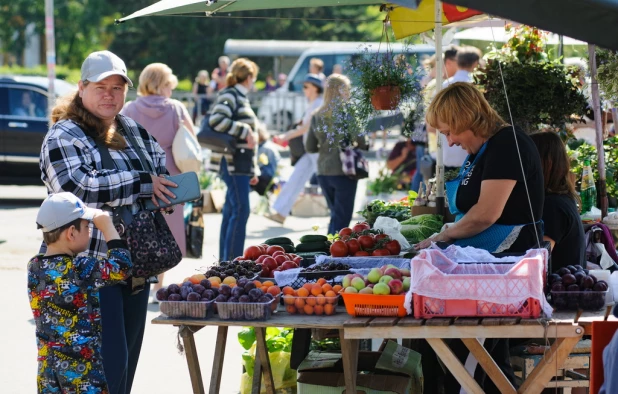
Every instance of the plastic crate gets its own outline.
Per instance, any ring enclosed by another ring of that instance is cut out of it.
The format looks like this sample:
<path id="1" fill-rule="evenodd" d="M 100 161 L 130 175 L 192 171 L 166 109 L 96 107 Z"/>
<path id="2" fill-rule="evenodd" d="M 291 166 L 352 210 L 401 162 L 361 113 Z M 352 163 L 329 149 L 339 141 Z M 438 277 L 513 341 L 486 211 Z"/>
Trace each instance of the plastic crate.
<path id="1" fill-rule="evenodd" d="M 284 303 L 286 310 L 289 314 L 324 315 L 332 315 L 336 313 L 336 309 L 339 300 L 339 296 L 331 297 L 323 297 L 321 300 L 313 296 L 305 297 L 292 296 L 284 298 Z M 322 312 L 318 313 L 315 313 L 317 305 L 322 307 Z M 308 305 L 311 306 L 308 313 L 304 307 Z M 302 309 L 298 306 L 303 306 L 303 309 Z"/>
<path id="2" fill-rule="evenodd" d="M 244 320 L 248 321 L 255 320 L 269 320 L 272 314 L 272 304 L 276 304 L 277 299 L 274 299 L 266 303 L 241 303 L 219 302 L 215 301 L 220 319 L 223 320 Z"/>
<path id="3" fill-rule="evenodd" d="M 197 302 L 181 301 L 160 301 L 159 306 L 162 313 L 171 318 L 185 318 L 206 319 L 212 317 L 213 311 L 214 301 L 201 301 Z"/>
<path id="4" fill-rule="evenodd" d="M 346 310 L 349 315 L 357 317 L 403 317 L 408 314 L 404 306 L 405 300 L 405 294 L 397 295 L 379 295 L 365 294 L 341 293 L 344 301 Z"/>
<path id="5" fill-rule="evenodd" d="M 603 291 L 555 291 L 551 290 L 551 303 L 556 310 L 577 310 L 581 309 L 587 311 L 597 311 L 603 309 L 606 304 L 606 295 L 609 290 Z"/>
<path id="6" fill-rule="evenodd" d="M 446 300 L 422 296 L 415 294 L 413 296 L 413 308 L 415 318 L 448 317 L 463 317 L 467 316 L 478 317 L 510 317 L 539 318 L 541 310 L 539 301 L 533 298 L 529 298 L 524 302 L 517 304 L 502 304 L 487 302 L 476 300 Z"/>

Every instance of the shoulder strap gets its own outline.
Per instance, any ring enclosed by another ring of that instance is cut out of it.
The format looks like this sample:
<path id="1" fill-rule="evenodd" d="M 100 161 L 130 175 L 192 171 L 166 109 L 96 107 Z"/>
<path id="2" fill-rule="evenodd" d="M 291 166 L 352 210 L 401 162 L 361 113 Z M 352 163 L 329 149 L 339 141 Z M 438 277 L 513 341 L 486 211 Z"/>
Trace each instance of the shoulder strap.
<path id="1" fill-rule="evenodd" d="M 99 150 L 99 153 L 101 157 L 101 160 L 102 168 L 108 169 L 112 169 L 116 168 L 116 167 L 112 158 L 109 152 L 109 151 L 108 147 L 103 144 L 99 139 L 95 139 L 95 142 Z"/>
<path id="2" fill-rule="evenodd" d="M 148 161 L 143 152 L 141 147 L 137 141 L 132 131 L 131 127 L 123 116 L 119 114 L 118 118 L 125 132 L 125 135 L 130 142 L 139 158 L 142 164 L 146 170 L 156 174 L 156 171 L 151 164 L 149 160 Z"/>

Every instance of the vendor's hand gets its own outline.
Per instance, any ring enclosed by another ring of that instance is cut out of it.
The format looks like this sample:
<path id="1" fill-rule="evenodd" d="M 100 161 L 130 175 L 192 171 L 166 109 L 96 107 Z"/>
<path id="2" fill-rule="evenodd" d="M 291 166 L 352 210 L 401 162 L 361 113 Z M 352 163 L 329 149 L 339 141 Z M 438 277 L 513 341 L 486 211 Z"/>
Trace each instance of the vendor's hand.
<path id="1" fill-rule="evenodd" d="M 251 186 L 258 184 L 259 180 L 258 177 L 255 176 L 250 179 L 250 185 L 253 185 Z"/>
<path id="2" fill-rule="evenodd" d="M 258 138 L 256 132 L 255 134 L 251 128 L 250 130 L 247 134 L 246 140 L 249 148 L 252 149 L 257 145 Z"/>
<path id="3" fill-rule="evenodd" d="M 441 242 L 446 242 L 450 243 L 454 240 L 452 239 L 446 235 L 446 230 L 434 236 L 420 242 L 413 247 L 417 250 L 425 249 L 429 247 L 434 243 Z"/>
<path id="4" fill-rule="evenodd" d="M 172 198 L 176 198 L 175 194 L 170 190 L 166 187 L 177 187 L 177 184 L 169 180 L 163 175 L 155 176 L 151 174 L 153 186 L 153 193 L 152 200 L 155 206 L 159 207 L 159 203 L 157 199 L 160 199 L 167 204 L 172 204 L 166 196 L 168 196 Z"/>

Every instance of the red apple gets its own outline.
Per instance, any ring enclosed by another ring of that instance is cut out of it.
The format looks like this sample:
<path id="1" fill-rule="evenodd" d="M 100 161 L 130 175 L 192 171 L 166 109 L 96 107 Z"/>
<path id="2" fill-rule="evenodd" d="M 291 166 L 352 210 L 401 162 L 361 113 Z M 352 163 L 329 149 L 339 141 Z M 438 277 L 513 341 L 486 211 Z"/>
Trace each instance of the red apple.
<path id="1" fill-rule="evenodd" d="M 271 257 L 268 257 L 264 259 L 262 264 L 271 271 L 277 268 L 278 266 L 278 265 L 275 259 Z"/>
<path id="2" fill-rule="evenodd" d="M 289 261 L 287 257 L 284 255 L 279 255 L 275 257 L 274 258 L 278 266 L 281 266 L 284 262 Z"/>

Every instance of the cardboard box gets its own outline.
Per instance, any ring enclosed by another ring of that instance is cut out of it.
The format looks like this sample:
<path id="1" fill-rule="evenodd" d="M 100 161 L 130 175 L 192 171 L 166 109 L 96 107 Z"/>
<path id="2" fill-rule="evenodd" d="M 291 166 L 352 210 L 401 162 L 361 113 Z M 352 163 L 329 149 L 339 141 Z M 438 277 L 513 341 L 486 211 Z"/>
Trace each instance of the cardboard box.
<path id="1" fill-rule="evenodd" d="M 219 189 L 214 189 L 210 191 L 210 195 L 216 212 L 221 212 L 223 208 L 223 206 L 225 202 L 225 197 L 226 191 Z"/>
<path id="2" fill-rule="evenodd" d="M 420 354 L 401 346 L 390 340 L 383 352 L 359 352 L 359 357 L 356 381 L 357 391 L 367 394 L 423 394 L 423 380 Z M 298 368 L 297 387 L 297 394 L 340 394 L 345 391 L 345 382 L 341 354 L 337 353 L 310 352 Z"/>
<path id="3" fill-rule="evenodd" d="M 303 193 L 298 198 L 292 207 L 291 214 L 297 217 L 321 217 L 330 215 L 327 203 L 325 197 L 321 194 L 315 194 Z"/>
<path id="4" fill-rule="evenodd" d="M 213 203 L 211 195 L 209 190 L 202 190 L 202 199 L 203 203 L 202 207 L 203 213 L 214 213 L 217 211 L 216 210 Z"/>

